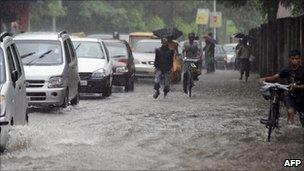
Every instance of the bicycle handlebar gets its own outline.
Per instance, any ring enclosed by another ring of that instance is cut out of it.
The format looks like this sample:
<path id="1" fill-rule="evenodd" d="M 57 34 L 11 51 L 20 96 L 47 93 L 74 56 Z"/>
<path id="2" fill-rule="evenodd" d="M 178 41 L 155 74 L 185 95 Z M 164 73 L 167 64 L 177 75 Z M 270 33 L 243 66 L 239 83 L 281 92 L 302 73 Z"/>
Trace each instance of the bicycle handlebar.
<path id="1" fill-rule="evenodd" d="M 276 87 L 277 88 L 282 90 L 289 91 L 289 85 L 286 85 L 278 83 L 273 83 L 265 82 L 264 80 L 262 88 L 264 90 L 268 90 L 268 89 Z"/>

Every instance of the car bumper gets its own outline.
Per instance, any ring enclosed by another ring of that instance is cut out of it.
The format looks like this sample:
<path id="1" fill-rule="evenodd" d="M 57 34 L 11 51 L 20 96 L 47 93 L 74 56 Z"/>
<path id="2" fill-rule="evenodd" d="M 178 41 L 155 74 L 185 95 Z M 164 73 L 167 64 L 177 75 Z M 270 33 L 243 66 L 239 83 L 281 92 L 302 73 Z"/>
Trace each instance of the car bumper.
<path id="1" fill-rule="evenodd" d="M 106 91 L 107 85 L 109 85 L 108 80 L 110 79 L 106 78 L 101 78 L 103 79 L 93 79 L 81 80 L 80 93 L 102 93 Z"/>
<path id="2" fill-rule="evenodd" d="M 129 73 L 113 73 L 113 77 L 112 84 L 118 86 L 125 86 L 129 78 Z"/>
<path id="3" fill-rule="evenodd" d="M 147 65 L 137 64 L 139 65 L 135 65 L 135 76 L 138 77 L 154 77 L 155 69 L 152 65 Z"/>
<path id="4" fill-rule="evenodd" d="M 1 146 L 5 146 L 8 140 L 9 136 L 9 130 L 10 126 L 9 121 L 6 116 L 2 116 L 1 118 L 0 116 L 0 144 Z"/>
<path id="5" fill-rule="evenodd" d="M 26 94 L 29 102 L 29 106 L 59 106 L 63 103 L 65 95 L 66 95 L 66 89 L 65 87 L 63 88 L 50 88 L 46 89 L 34 88 L 27 88 L 26 90 Z"/>

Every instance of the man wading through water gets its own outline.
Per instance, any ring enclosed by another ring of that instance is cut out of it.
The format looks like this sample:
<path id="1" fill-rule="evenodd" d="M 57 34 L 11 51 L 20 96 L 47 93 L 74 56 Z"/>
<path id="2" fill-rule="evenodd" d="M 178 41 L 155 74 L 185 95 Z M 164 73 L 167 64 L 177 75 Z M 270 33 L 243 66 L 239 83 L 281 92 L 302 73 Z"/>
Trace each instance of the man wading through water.
<path id="1" fill-rule="evenodd" d="M 155 92 L 153 96 L 155 99 L 159 96 L 160 92 L 159 93 L 161 79 L 163 76 L 164 80 L 164 87 L 163 91 L 164 93 L 164 98 L 170 90 L 170 71 L 173 65 L 173 59 L 174 51 L 170 50 L 168 44 L 168 39 L 164 38 L 162 38 L 161 41 L 162 45 L 161 47 L 156 49 L 155 54 L 154 66 L 155 68 L 155 78 L 154 82 L 155 82 L 154 86 Z"/>

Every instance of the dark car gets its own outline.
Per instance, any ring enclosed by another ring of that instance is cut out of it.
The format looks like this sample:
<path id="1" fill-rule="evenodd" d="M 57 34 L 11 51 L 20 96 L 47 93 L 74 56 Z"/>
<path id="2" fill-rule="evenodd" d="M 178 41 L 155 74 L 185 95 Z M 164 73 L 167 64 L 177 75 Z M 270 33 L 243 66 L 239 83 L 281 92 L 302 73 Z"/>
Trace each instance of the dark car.
<path id="1" fill-rule="evenodd" d="M 227 55 L 222 45 L 216 45 L 215 48 L 214 58 L 215 60 L 215 67 L 218 69 L 226 69 L 227 67 Z"/>
<path id="2" fill-rule="evenodd" d="M 113 61 L 114 61 L 113 66 L 113 79 L 112 84 L 118 86 L 123 86 L 125 87 L 125 91 L 130 91 L 134 90 L 135 69 L 134 60 L 133 56 L 132 51 L 127 41 L 123 40 L 111 39 L 107 39 L 109 40 L 104 40 L 104 42 L 110 53 L 110 55 Z"/>

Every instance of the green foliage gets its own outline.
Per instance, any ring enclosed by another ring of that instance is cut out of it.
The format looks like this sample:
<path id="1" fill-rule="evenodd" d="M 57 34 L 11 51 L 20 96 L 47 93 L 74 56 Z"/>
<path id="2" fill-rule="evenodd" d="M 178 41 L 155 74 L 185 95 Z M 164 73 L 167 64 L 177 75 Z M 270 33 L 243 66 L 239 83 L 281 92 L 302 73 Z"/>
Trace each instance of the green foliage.
<path id="1" fill-rule="evenodd" d="M 51 0 L 53 1 L 49 1 L 48 4 L 48 14 L 53 17 L 58 17 L 65 16 L 66 14 L 66 8 L 65 8 L 61 5 L 59 0 Z"/>
<path id="2" fill-rule="evenodd" d="M 147 23 L 147 27 L 149 30 L 153 30 L 161 28 L 164 28 L 165 27 L 165 23 L 164 23 L 163 19 L 159 18 L 161 17 L 155 16 L 157 17 L 153 17 L 153 18 L 149 20 L 151 21 Z"/>
<path id="3" fill-rule="evenodd" d="M 185 22 L 185 21 L 180 18 L 178 18 L 174 20 L 174 23 L 175 25 L 179 30 L 183 32 L 184 39 L 186 37 L 187 37 L 188 34 L 192 32 L 197 33 L 198 31 L 198 26 L 196 25 L 194 20 L 190 23 Z"/>

